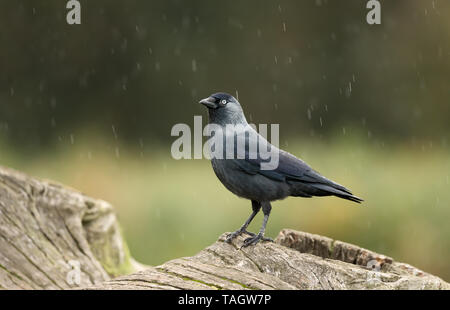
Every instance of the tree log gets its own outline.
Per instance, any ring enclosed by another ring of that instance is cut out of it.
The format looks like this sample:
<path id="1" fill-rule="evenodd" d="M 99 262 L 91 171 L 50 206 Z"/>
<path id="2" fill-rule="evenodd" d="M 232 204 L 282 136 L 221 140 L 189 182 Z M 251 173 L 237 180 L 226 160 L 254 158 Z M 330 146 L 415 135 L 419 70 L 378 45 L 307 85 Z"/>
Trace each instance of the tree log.
<path id="1" fill-rule="evenodd" d="M 66 289 L 73 288 L 96 289 L 450 289 L 450 285 L 439 278 L 404 263 L 395 262 L 392 258 L 346 243 L 321 236 L 286 229 L 282 230 L 274 242 L 261 242 L 255 246 L 240 249 L 245 236 L 239 237 L 230 244 L 224 242 L 225 234 L 215 243 L 191 257 L 175 259 L 156 267 L 144 266 L 132 260 L 123 238 L 112 206 L 107 202 L 89 197 L 77 191 L 50 181 L 40 180 L 0 166 L 0 289 Z"/>
<path id="2" fill-rule="evenodd" d="M 114 277 L 135 271 L 140 266 L 131 259 L 124 241 L 112 206 L 106 202 L 88 197 L 67 187 L 52 182 L 31 178 L 19 172 L 0 167 L 0 288 L 17 289 L 64 289 L 72 287 L 71 282 L 81 286 L 86 286 L 101 283 Z M 79 281 L 67 279 L 79 267 Z"/>

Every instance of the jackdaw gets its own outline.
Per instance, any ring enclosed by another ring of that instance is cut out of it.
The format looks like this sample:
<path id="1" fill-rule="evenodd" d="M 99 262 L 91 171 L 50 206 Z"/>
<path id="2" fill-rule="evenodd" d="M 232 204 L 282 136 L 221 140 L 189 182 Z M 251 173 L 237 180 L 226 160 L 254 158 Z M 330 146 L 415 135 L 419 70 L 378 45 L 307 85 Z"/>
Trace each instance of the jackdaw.
<path id="1" fill-rule="evenodd" d="M 261 240 L 271 240 L 264 236 L 266 226 L 271 210 L 271 201 L 283 199 L 289 196 L 300 197 L 325 196 L 335 196 L 355 202 L 360 203 L 362 199 L 353 195 L 347 188 L 326 178 L 315 171 L 303 161 L 288 152 L 281 150 L 270 144 L 267 140 L 257 133 L 253 127 L 248 124 L 240 104 L 233 96 L 225 93 L 215 93 L 199 102 L 208 108 L 209 125 L 215 126 L 214 134 L 221 130 L 222 137 L 223 145 L 220 150 L 216 142 L 211 149 L 212 153 L 211 158 L 212 166 L 216 175 L 225 187 L 237 196 L 251 200 L 253 212 L 240 229 L 228 235 L 226 241 L 230 242 L 238 236 L 244 233 L 251 236 L 244 240 L 243 247 L 256 244 Z M 261 209 L 264 215 L 262 226 L 258 234 L 248 232 L 247 227 Z M 272 167 L 264 167 L 271 159 L 264 156 L 262 150 L 267 151 L 277 159 L 276 165 Z M 231 157 L 227 146 L 233 145 Z"/>

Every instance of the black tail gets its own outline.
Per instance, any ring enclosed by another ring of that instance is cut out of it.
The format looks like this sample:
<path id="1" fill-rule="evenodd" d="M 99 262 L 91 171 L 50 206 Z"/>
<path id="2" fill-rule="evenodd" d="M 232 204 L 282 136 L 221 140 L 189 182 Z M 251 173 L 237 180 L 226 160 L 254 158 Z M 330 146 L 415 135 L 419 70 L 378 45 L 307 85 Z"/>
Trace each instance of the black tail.
<path id="1" fill-rule="evenodd" d="M 360 203 L 365 200 L 353 195 L 349 190 L 344 187 L 340 185 L 335 183 L 327 184 L 314 183 L 309 185 L 318 191 L 315 195 L 316 196 L 328 196 L 333 195 L 343 199 L 349 200 L 358 203 Z"/>
<path id="2" fill-rule="evenodd" d="M 304 173 L 301 177 L 288 176 L 288 183 L 292 185 L 291 190 L 292 196 L 310 197 L 315 196 L 336 196 L 343 199 L 349 200 L 354 202 L 361 203 L 363 199 L 353 195 L 348 189 L 341 185 L 321 175 L 317 172 L 313 170 L 309 170 Z"/>

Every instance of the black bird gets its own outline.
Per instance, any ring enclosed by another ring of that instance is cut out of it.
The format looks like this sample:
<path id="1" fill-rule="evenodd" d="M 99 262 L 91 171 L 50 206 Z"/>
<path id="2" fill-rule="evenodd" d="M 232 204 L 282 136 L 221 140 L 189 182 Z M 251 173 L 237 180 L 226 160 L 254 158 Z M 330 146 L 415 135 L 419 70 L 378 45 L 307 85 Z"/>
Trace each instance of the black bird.
<path id="1" fill-rule="evenodd" d="M 226 129 L 227 125 L 240 126 L 240 130 L 232 133 L 234 146 L 237 146 L 238 136 L 245 140 L 245 157 L 238 157 L 235 152 L 232 157 L 220 156 L 212 157 L 211 161 L 214 172 L 225 187 L 237 196 L 251 200 L 253 212 L 240 229 L 227 236 L 227 242 L 244 233 L 252 236 L 244 241 L 243 247 L 255 244 L 262 240 L 272 240 L 263 236 L 271 209 L 271 201 L 283 199 L 289 196 L 300 197 L 325 196 L 335 196 L 355 202 L 360 203 L 362 199 L 353 195 L 348 189 L 326 178 L 315 171 L 304 162 L 293 155 L 277 148 L 257 133 L 247 122 L 240 104 L 233 96 L 225 93 L 216 93 L 199 102 L 208 108 L 209 124 L 216 124 L 215 126 L 222 129 L 223 141 L 231 141 L 224 138 L 230 134 Z M 256 152 L 249 151 L 251 142 L 256 139 L 258 146 L 265 146 L 268 150 L 277 152 L 278 160 L 278 165 L 272 169 L 263 169 L 263 165 L 268 162 L 267 157 L 264 160 L 259 147 Z M 258 234 L 248 232 L 247 227 L 261 209 L 264 215 L 262 226 Z"/>

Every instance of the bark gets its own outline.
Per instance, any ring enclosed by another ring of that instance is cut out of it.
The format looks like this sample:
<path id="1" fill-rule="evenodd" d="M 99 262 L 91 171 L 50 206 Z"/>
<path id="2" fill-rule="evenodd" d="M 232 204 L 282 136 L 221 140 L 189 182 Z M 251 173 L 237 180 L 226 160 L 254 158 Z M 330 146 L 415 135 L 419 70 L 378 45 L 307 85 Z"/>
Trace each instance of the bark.
<path id="1" fill-rule="evenodd" d="M 106 202 L 88 197 L 72 189 L 52 182 L 31 178 L 21 173 L 0 167 L 0 288 L 17 289 L 63 289 L 72 287 L 69 283 L 79 283 L 82 287 L 103 282 L 117 276 L 135 271 L 137 266 L 130 257 L 125 243 L 122 238 L 116 217 L 111 205 Z M 77 271 L 78 265 L 80 269 L 80 281 L 68 279 Z"/>
<path id="2" fill-rule="evenodd" d="M 143 266 L 132 259 L 123 238 L 112 206 L 104 201 L 88 197 L 77 191 L 53 182 L 31 178 L 21 173 L 0 167 L 0 289 L 63 289 L 74 288 L 97 289 L 450 289 L 450 285 L 444 281 L 407 264 L 396 262 L 391 258 L 353 245 L 321 236 L 285 229 L 281 231 L 274 243 L 262 242 L 253 247 L 240 249 L 245 236 L 238 237 L 232 244 L 224 243 L 225 234 L 215 243 L 191 257 L 175 259 L 157 267 Z"/>

